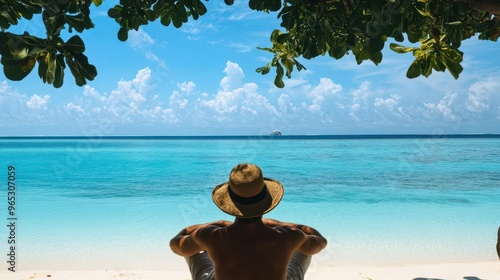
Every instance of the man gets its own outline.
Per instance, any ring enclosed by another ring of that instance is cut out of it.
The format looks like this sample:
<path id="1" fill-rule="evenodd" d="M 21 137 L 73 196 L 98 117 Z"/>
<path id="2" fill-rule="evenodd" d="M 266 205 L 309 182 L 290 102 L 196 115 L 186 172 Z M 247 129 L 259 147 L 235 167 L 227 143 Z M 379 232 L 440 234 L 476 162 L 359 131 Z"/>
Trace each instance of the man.
<path id="1" fill-rule="evenodd" d="M 496 246 L 497 254 L 500 260 L 500 228 L 499 226 L 497 237 L 497 244 Z"/>
<path id="2" fill-rule="evenodd" d="M 320 233 L 311 227 L 262 218 L 263 214 L 267 213 L 277 206 L 283 195 L 283 186 L 278 181 L 263 177 L 261 169 L 257 166 L 252 164 L 239 164 L 232 169 L 228 181 L 215 187 L 212 194 L 213 201 L 221 210 L 235 217 L 234 223 L 223 221 L 191 226 L 184 229 L 170 241 L 171 250 L 179 255 L 186 257 L 193 279 L 198 280 L 257 280 L 298 280 L 303 278 L 311 260 L 311 255 L 318 253 L 326 246 L 327 241 Z"/>

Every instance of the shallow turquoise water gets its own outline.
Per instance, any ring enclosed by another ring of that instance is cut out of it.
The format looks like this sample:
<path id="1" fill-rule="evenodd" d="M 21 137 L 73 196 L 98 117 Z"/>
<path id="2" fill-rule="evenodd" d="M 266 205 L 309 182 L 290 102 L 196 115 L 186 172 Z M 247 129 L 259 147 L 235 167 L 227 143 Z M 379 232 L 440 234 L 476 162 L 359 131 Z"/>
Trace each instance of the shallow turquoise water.
<path id="1" fill-rule="evenodd" d="M 265 176 L 280 180 L 285 187 L 285 197 L 281 203 L 268 217 L 308 224 L 317 228 L 329 239 L 329 246 L 315 259 L 319 262 L 361 264 L 467 261 L 495 261 L 496 230 L 500 224 L 500 138 L 480 139 L 431 138 L 425 139 L 265 139 L 240 137 L 235 139 L 0 139 L 0 167 L 6 171 L 9 165 L 16 166 L 18 232 L 17 239 L 20 267 L 26 269 L 162 269 L 178 263 L 176 258 L 168 249 L 168 240 L 183 227 L 195 223 L 231 218 L 217 209 L 210 199 L 212 187 L 226 180 L 232 167 L 239 162 L 253 162 L 262 167 Z M 6 190 L 0 193 L 0 209 L 6 209 Z M 0 240 L 6 240 L 7 231 L 2 227 Z M 7 210 L 1 210 L 0 219 L 7 220 Z"/>

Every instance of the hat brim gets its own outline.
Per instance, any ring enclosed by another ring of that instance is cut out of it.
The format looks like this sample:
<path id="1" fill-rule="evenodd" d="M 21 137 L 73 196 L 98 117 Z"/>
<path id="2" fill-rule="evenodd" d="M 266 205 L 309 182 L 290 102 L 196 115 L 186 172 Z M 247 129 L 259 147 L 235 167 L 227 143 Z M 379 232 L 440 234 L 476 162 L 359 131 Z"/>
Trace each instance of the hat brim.
<path id="1" fill-rule="evenodd" d="M 254 204 L 243 204 L 233 201 L 230 197 L 228 190 L 229 186 L 229 182 L 226 182 L 215 187 L 212 193 L 212 198 L 217 207 L 227 214 L 237 217 L 246 218 L 251 218 L 261 216 L 275 208 L 278 205 L 282 198 L 284 193 L 284 189 L 280 182 L 269 178 L 264 178 L 264 182 L 267 188 L 267 192 L 264 198 L 260 201 Z"/>

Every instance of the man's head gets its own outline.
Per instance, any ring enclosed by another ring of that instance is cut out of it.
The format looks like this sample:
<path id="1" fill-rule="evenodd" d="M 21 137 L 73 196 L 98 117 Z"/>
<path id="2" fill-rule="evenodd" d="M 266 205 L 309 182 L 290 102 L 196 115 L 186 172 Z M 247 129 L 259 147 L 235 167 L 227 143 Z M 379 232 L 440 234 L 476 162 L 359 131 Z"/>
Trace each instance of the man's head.
<path id="1" fill-rule="evenodd" d="M 259 217 L 275 208 L 281 200 L 284 191 L 282 185 L 278 181 L 264 177 L 260 168 L 255 165 L 247 163 L 235 165 L 231 172 L 228 181 L 215 187 L 212 194 L 213 201 L 221 210 L 233 216 L 240 218 L 248 218 Z"/>

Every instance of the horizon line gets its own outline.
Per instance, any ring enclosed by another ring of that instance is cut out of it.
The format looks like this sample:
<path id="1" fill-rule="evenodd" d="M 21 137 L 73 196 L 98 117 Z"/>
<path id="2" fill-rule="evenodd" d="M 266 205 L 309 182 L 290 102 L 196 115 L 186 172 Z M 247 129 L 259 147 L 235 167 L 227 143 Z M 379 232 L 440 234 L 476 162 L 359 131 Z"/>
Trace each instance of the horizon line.
<path id="1" fill-rule="evenodd" d="M 0 136 L 0 139 L 85 139 L 93 139 L 97 138 L 110 139 L 174 139 L 196 138 L 215 139 L 219 138 L 234 139 L 248 138 L 255 139 L 261 138 L 264 139 L 297 139 L 302 138 L 315 139 L 354 139 L 359 138 L 368 139 L 415 138 L 491 138 L 500 138 L 500 134 L 492 133 L 468 133 L 446 134 L 426 134 L 410 133 L 406 134 L 402 133 L 403 134 L 295 134 L 273 135 L 266 134 L 258 135 L 86 135 L 38 135 L 16 136 Z"/>

